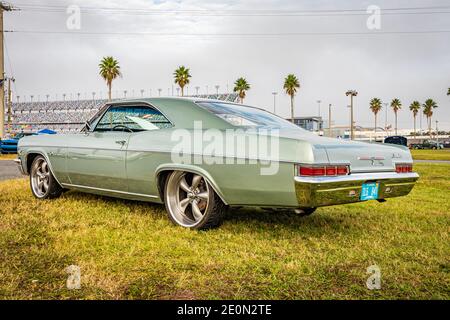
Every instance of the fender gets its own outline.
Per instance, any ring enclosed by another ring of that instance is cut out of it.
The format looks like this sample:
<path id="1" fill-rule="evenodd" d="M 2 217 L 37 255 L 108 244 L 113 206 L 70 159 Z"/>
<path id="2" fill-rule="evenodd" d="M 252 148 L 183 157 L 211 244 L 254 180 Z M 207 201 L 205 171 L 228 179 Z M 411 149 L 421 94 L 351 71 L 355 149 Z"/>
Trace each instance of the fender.
<path id="1" fill-rule="evenodd" d="M 228 204 L 220 188 L 212 176 L 205 169 L 192 165 L 185 164 L 181 164 L 167 163 L 168 164 L 163 164 L 157 167 L 155 174 L 155 181 L 157 181 L 159 187 L 159 175 L 164 171 L 184 171 L 192 173 L 198 174 L 204 177 L 211 186 L 216 193 L 221 199 L 225 205 L 229 205 Z"/>
<path id="2" fill-rule="evenodd" d="M 19 148 L 18 154 L 19 158 L 21 158 L 23 164 L 22 165 L 25 173 L 29 176 L 30 172 L 28 172 L 28 166 L 27 159 L 29 154 L 36 154 L 40 155 L 44 157 L 48 165 L 53 176 L 57 182 L 60 186 L 62 185 L 53 170 L 51 162 L 45 150 L 38 148 L 40 149 L 27 149 L 26 152 L 23 148 Z"/>

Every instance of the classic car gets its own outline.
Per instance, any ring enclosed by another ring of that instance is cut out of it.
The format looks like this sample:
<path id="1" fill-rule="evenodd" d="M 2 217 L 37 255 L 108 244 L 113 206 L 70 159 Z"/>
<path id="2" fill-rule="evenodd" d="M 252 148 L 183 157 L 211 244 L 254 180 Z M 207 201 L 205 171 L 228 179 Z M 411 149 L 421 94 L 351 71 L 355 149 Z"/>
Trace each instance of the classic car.
<path id="1" fill-rule="evenodd" d="M 13 153 L 17 153 L 17 149 L 18 141 L 22 138 L 26 136 L 31 135 L 31 133 L 24 133 L 22 132 L 9 139 L 6 139 L 0 140 L 0 152 L 3 154 Z"/>
<path id="2" fill-rule="evenodd" d="M 108 103 L 91 119 L 87 122 L 79 134 L 25 137 L 19 141 L 19 155 L 17 161 L 23 173 L 29 175 L 32 194 L 39 199 L 57 198 L 66 190 L 76 190 L 108 196 L 165 204 L 170 220 L 180 226 L 196 229 L 205 229 L 219 226 L 228 207 L 254 207 L 292 210 L 302 215 L 310 215 L 317 207 L 373 200 L 383 202 L 388 198 L 408 195 L 419 176 L 412 169 L 412 159 L 409 150 L 402 146 L 374 144 L 319 137 L 263 109 L 220 101 L 189 98 L 152 98 Z M 212 142 L 211 136 L 221 139 L 221 134 L 227 137 L 221 143 L 234 141 L 235 145 L 225 151 L 207 147 L 184 149 L 179 138 L 183 136 L 191 137 L 187 145 L 196 144 L 201 138 Z M 276 152 L 260 154 L 251 150 L 255 143 L 245 143 L 255 138 L 266 139 Z"/>

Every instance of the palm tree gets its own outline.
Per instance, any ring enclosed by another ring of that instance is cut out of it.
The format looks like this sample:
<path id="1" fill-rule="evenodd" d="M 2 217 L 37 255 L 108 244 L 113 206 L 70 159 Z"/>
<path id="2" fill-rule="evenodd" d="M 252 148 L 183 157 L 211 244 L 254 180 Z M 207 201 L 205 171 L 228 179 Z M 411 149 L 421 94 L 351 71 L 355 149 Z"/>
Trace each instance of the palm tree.
<path id="1" fill-rule="evenodd" d="M 381 99 L 377 98 L 373 98 L 370 102 L 370 108 L 371 110 L 374 114 L 375 117 L 374 130 L 376 134 L 377 122 L 377 115 L 380 110 L 381 112 L 382 107 L 382 103 Z"/>
<path id="2" fill-rule="evenodd" d="M 391 101 L 391 107 L 393 110 L 395 114 L 395 134 L 397 135 L 398 126 L 397 125 L 397 114 L 399 110 L 400 110 L 402 105 L 400 100 L 396 98 Z"/>
<path id="3" fill-rule="evenodd" d="M 246 96 L 246 91 L 250 90 L 250 85 L 245 78 L 241 77 L 237 79 L 234 84 L 235 86 L 233 90 L 234 92 L 238 92 L 239 97 L 241 101 L 241 104 L 243 104 L 244 99 Z"/>
<path id="4" fill-rule="evenodd" d="M 181 96 L 184 96 L 184 89 L 185 85 L 189 84 L 190 82 L 189 78 L 191 78 L 190 72 L 189 68 L 184 67 L 186 66 L 181 66 L 177 69 L 176 69 L 173 75 L 174 75 L 175 83 L 178 84 L 181 89 Z"/>
<path id="5" fill-rule="evenodd" d="M 410 106 L 409 109 L 413 112 L 414 124 L 414 138 L 416 138 L 416 117 L 421 107 L 421 104 L 417 101 L 413 101 Z"/>
<path id="6" fill-rule="evenodd" d="M 289 74 L 285 79 L 283 89 L 284 87 L 286 94 L 290 95 L 291 101 L 291 122 L 295 123 L 294 122 L 294 97 L 297 92 L 297 89 L 300 88 L 300 83 L 298 78 L 293 74 Z"/>
<path id="7" fill-rule="evenodd" d="M 450 88 L 448 88 L 447 95 L 450 95 Z"/>
<path id="8" fill-rule="evenodd" d="M 120 70 L 120 66 L 117 60 L 116 60 L 111 56 L 106 56 L 108 57 L 103 57 L 99 65 L 101 78 L 102 77 L 106 82 L 108 87 L 108 98 L 110 102 L 111 100 L 112 84 L 112 81 L 118 77 L 121 77 L 122 75 Z"/>
<path id="9" fill-rule="evenodd" d="M 426 115 L 427 119 L 430 137 L 431 139 L 431 120 L 433 113 L 433 109 L 438 107 L 438 106 L 435 101 L 431 99 L 427 99 L 423 105 L 423 113 Z"/>

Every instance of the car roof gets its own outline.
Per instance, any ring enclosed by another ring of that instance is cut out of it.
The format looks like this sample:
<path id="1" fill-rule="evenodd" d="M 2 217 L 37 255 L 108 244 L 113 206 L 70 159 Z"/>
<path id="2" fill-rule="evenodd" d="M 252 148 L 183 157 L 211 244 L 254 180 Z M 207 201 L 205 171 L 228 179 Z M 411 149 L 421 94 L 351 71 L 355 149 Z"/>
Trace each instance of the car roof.
<path id="1" fill-rule="evenodd" d="M 230 103 L 225 101 L 191 97 L 156 97 L 154 98 L 130 99 L 118 100 L 107 104 L 110 105 L 133 104 L 138 103 L 149 104 L 157 109 L 173 124 L 175 128 L 182 128 L 189 129 L 193 128 L 196 122 L 201 121 L 203 129 L 211 128 L 224 129 L 233 128 L 233 126 L 224 120 L 216 116 L 197 104 L 199 102 L 213 102 Z"/>

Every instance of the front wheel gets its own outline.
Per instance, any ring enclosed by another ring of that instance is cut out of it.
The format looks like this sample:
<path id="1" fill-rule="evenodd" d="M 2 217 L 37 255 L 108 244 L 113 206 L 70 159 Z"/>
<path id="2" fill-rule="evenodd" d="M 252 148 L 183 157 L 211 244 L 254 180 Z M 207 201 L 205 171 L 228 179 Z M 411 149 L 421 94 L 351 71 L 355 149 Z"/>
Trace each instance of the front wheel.
<path id="1" fill-rule="evenodd" d="M 35 197 L 39 199 L 47 199 L 56 198 L 60 196 L 63 191 L 62 187 L 58 183 L 54 177 L 46 160 L 43 156 L 37 156 L 32 163 L 30 173 L 30 183 L 32 192 Z"/>
<path id="2" fill-rule="evenodd" d="M 206 179 L 200 175 L 188 172 L 174 171 L 170 175 L 166 181 L 164 196 L 166 208 L 170 219 L 174 224 L 193 229 L 207 229 L 217 227 L 221 224 L 226 211 L 226 206 L 212 188 Z"/>

